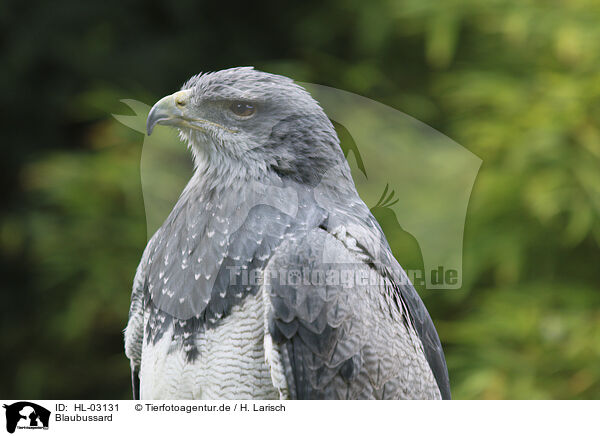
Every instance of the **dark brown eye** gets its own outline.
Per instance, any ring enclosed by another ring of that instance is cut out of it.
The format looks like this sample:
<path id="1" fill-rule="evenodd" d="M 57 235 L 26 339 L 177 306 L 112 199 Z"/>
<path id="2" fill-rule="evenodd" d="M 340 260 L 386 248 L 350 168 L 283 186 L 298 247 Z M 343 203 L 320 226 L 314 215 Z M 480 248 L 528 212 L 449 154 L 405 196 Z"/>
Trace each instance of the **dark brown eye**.
<path id="1" fill-rule="evenodd" d="M 245 102 L 235 102 L 231 104 L 230 109 L 235 115 L 242 117 L 248 117 L 254 114 L 256 110 L 255 106 L 253 104 Z"/>

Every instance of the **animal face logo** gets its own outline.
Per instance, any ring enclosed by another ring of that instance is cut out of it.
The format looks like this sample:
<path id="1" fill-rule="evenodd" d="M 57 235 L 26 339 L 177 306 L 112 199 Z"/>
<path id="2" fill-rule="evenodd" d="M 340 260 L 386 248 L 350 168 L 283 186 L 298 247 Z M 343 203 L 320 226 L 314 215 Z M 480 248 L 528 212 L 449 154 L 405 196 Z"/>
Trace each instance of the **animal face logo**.
<path id="1" fill-rule="evenodd" d="M 6 417 L 6 428 L 9 433 L 14 433 L 16 429 L 48 429 L 50 416 L 50 411 L 41 406 L 31 402 L 22 401 L 8 405 L 4 405 Z"/>
<path id="2" fill-rule="evenodd" d="M 417 288 L 434 289 L 459 289 L 462 285 L 462 261 L 463 233 L 470 194 L 482 161 L 468 150 L 434 129 L 399 111 L 369 99 L 341 90 L 309 83 L 299 83 L 317 100 L 336 128 L 358 192 L 381 226 L 395 256 Z M 171 211 L 192 173 L 192 163 L 188 152 L 172 129 L 158 129 L 151 137 L 145 136 L 141 164 L 141 176 L 149 237 L 157 230 Z M 150 107 L 134 100 L 122 100 L 135 112 L 135 116 L 114 115 L 119 122 L 145 134 L 145 124 Z"/>

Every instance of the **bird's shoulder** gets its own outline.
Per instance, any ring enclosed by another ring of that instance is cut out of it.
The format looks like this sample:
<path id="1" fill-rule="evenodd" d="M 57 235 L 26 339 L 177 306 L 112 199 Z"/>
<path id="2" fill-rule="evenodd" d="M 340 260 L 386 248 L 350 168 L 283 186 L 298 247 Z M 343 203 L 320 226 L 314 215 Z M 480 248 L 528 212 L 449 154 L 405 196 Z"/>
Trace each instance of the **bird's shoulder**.
<path id="1" fill-rule="evenodd" d="M 408 328 L 401 310 L 393 300 L 393 284 L 368 264 L 368 255 L 348 233 L 338 229 L 334 234 L 325 227 L 318 227 L 287 238 L 278 248 L 266 267 L 264 290 L 269 302 L 267 319 L 268 333 L 279 349 L 285 371 L 290 397 L 300 399 L 435 398 L 439 392 L 415 331 Z M 417 374 L 422 383 L 412 385 L 410 378 Z"/>

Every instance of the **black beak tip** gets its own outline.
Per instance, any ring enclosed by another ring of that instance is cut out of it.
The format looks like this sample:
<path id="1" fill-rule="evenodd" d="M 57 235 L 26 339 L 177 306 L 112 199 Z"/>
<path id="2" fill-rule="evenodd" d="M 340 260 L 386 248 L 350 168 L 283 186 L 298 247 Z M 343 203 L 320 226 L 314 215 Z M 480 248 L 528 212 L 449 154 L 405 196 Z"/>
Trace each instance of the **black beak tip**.
<path id="1" fill-rule="evenodd" d="M 151 111 L 147 118 L 146 129 L 147 134 L 149 137 L 152 133 L 156 124 L 157 124 L 159 120 L 154 115 L 152 111 Z"/>
<path id="2" fill-rule="evenodd" d="M 146 130 L 148 137 L 152 134 L 154 127 L 162 120 L 166 118 L 157 110 L 156 106 L 150 110 L 150 111 L 147 118 L 146 126 Z"/>

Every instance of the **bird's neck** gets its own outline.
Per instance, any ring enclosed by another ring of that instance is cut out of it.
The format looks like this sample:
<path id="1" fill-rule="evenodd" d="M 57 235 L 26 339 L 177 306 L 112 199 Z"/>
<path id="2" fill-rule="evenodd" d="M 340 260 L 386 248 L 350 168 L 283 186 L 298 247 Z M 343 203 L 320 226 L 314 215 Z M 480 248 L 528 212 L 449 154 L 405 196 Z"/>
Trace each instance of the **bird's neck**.
<path id="1" fill-rule="evenodd" d="M 271 173 L 264 162 L 258 160 L 250 161 L 244 161 L 224 153 L 213 150 L 209 151 L 198 147 L 192 147 L 194 162 L 194 173 L 190 181 L 190 185 L 200 187 L 205 191 L 220 190 L 224 192 L 231 191 L 238 191 L 243 185 L 268 181 Z"/>
<path id="2" fill-rule="evenodd" d="M 196 202 L 206 202 L 220 206 L 218 213 L 227 215 L 237 213 L 238 208 L 243 208 L 245 203 L 257 202 L 259 193 L 282 184 L 281 179 L 262 162 L 257 161 L 249 162 L 244 162 L 221 153 L 195 153 L 194 158 L 195 162 L 193 174 L 180 199 L 181 203 Z M 216 211 L 206 211 L 211 214 Z"/>
<path id="3" fill-rule="evenodd" d="M 282 163 L 269 156 L 276 155 L 276 153 L 247 153 L 241 158 L 213 148 L 191 146 L 194 157 L 194 173 L 182 196 L 192 201 L 209 198 L 231 204 L 256 201 L 256 194 L 262 192 L 271 192 L 269 189 L 295 186 L 296 191 L 311 191 L 315 189 L 335 203 L 339 201 L 343 203 L 350 198 L 358 197 L 351 176 L 349 167 L 342 153 L 331 157 L 314 155 L 310 166 L 304 161 L 287 155 L 282 151 L 288 165 L 291 164 L 290 168 L 281 167 Z M 307 173 L 310 177 L 304 177 Z"/>

